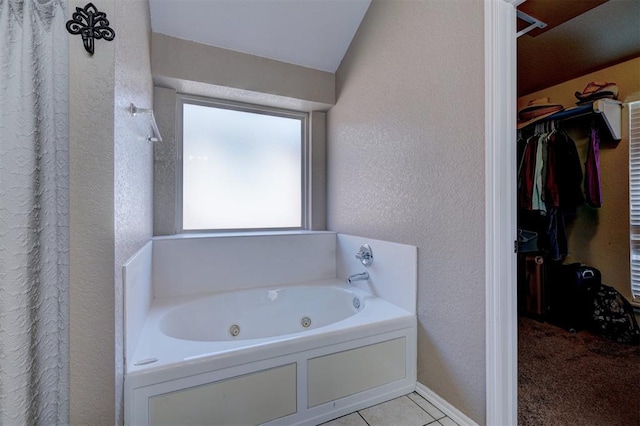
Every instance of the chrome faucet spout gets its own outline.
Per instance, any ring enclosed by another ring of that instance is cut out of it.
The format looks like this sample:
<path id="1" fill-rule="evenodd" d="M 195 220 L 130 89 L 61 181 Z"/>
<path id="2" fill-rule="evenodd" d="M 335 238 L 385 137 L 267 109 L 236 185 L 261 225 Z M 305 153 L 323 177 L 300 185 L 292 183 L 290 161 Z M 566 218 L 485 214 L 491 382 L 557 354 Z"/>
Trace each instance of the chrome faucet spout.
<path id="1" fill-rule="evenodd" d="M 362 273 L 349 275 L 346 279 L 347 283 L 351 284 L 355 281 L 364 281 L 369 279 L 369 275 L 367 271 Z"/>

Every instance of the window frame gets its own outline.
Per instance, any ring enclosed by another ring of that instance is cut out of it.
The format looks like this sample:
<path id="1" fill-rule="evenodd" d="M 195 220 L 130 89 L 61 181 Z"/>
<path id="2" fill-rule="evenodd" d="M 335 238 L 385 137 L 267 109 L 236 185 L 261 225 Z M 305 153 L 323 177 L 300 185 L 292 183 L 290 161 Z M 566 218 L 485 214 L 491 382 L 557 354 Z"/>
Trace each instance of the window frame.
<path id="1" fill-rule="evenodd" d="M 310 209 L 311 191 L 310 180 L 311 166 L 309 124 L 309 113 L 227 100 L 182 94 L 176 94 L 176 125 L 175 129 L 176 147 L 176 233 L 181 234 L 216 233 L 250 233 L 270 231 L 295 231 L 308 230 L 310 226 Z M 301 196 L 300 227 L 295 227 L 218 229 L 214 228 L 202 229 L 183 229 L 183 179 L 184 165 L 183 160 L 184 104 L 203 106 L 278 117 L 297 119 L 301 121 Z"/>

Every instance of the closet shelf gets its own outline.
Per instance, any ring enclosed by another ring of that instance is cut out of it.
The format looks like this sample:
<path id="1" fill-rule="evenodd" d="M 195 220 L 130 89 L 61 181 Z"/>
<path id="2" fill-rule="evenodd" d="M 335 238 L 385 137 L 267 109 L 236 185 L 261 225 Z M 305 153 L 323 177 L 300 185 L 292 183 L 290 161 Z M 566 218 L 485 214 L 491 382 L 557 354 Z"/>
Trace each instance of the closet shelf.
<path id="1" fill-rule="evenodd" d="M 551 115 L 538 122 L 559 121 L 565 121 L 581 117 L 590 117 L 598 122 L 604 130 L 607 130 L 612 140 L 617 141 L 621 140 L 622 114 L 622 105 L 620 101 L 609 99 L 600 99 L 591 103 L 570 108 L 564 110 Z"/>

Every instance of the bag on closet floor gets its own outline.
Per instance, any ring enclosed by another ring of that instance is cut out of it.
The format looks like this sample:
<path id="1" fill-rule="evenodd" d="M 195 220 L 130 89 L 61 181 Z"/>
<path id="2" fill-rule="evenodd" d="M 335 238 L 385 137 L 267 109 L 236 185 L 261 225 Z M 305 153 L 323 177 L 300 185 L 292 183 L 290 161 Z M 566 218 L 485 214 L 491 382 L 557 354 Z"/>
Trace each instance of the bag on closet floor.
<path id="1" fill-rule="evenodd" d="M 587 329 L 591 323 L 594 291 L 601 285 L 601 274 L 598 269 L 578 263 L 562 265 L 557 265 L 552 268 L 549 286 L 549 302 L 548 321 L 573 332 Z"/>
<path id="2" fill-rule="evenodd" d="M 634 344 L 640 343 L 640 329 L 637 323 L 632 305 L 616 290 L 612 287 L 601 284 L 594 293 L 593 306 L 593 323 L 594 331 L 603 336 L 621 343 Z"/>

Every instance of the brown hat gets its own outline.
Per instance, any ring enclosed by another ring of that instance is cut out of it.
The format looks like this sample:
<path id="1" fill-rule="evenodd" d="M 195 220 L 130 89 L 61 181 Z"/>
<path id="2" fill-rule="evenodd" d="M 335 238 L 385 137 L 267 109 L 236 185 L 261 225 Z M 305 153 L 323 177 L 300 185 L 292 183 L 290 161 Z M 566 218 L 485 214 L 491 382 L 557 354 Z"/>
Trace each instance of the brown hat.
<path id="1" fill-rule="evenodd" d="M 526 107 L 522 108 L 518 113 L 518 123 L 517 128 L 520 129 L 526 126 L 549 116 L 564 109 L 564 107 L 560 104 L 555 104 L 550 102 L 550 98 L 546 97 L 529 101 Z"/>
<path id="2" fill-rule="evenodd" d="M 616 83 L 612 82 L 604 82 L 594 81 L 589 83 L 588 83 L 582 93 L 576 91 L 575 94 L 576 98 L 578 98 L 580 102 L 585 102 L 598 99 L 605 98 L 617 99 L 618 93 L 618 87 Z"/>

